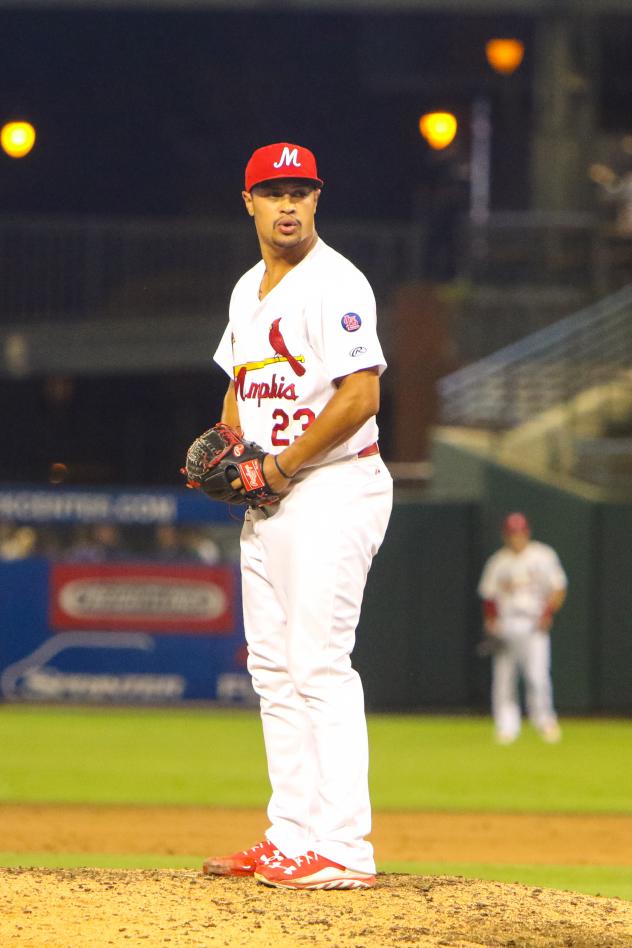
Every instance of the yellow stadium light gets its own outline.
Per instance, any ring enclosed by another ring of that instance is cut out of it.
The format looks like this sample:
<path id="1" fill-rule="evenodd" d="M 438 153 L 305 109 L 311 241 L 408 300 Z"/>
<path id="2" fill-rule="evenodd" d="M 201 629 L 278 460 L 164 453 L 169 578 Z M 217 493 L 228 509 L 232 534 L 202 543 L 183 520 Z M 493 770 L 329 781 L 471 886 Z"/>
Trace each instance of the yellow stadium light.
<path id="1" fill-rule="evenodd" d="M 513 38 L 494 38 L 487 42 L 485 48 L 487 60 L 492 69 L 501 74 L 509 75 L 515 72 L 522 63 L 524 56 L 524 44 L 520 40 Z"/>
<path id="2" fill-rule="evenodd" d="M 446 148 L 454 139 L 458 129 L 458 125 L 456 117 L 452 114 L 447 112 L 434 112 L 422 115 L 419 120 L 419 129 L 421 134 L 432 148 L 438 150 Z"/>
<path id="3" fill-rule="evenodd" d="M 36 138 L 36 133 L 34 128 L 30 123 L 23 121 L 16 121 L 5 124 L 0 131 L 0 145 L 7 155 L 13 158 L 21 158 L 27 156 L 34 146 Z"/>

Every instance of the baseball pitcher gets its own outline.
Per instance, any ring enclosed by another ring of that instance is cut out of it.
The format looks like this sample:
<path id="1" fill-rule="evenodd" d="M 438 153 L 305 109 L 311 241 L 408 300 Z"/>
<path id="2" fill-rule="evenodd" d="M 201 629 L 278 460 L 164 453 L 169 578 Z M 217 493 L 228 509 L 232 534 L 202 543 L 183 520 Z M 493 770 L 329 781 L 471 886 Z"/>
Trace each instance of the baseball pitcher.
<path id="1" fill-rule="evenodd" d="M 220 423 L 191 447 L 186 465 L 190 484 L 203 488 L 214 479 L 227 501 L 247 503 L 241 541 L 243 604 L 249 668 L 260 703 L 272 796 L 268 808 L 269 826 L 263 840 L 243 852 L 207 859 L 204 868 L 208 874 L 252 875 L 265 885 L 298 889 L 357 889 L 375 884 L 375 861 L 367 836 L 372 823 L 368 788 L 368 749 L 362 684 L 350 661 L 368 571 L 385 533 L 392 505 L 392 480 L 379 454 L 376 415 L 379 406 L 380 376 L 386 365 L 377 334 L 375 297 L 366 278 L 353 264 L 326 244 L 316 233 L 315 218 L 323 184 L 313 154 L 303 146 L 282 142 L 256 149 L 246 167 L 243 201 L 256 229 L 262 259 L 238 281 L 232 294 L 228 324 L 214 357 L 230 378 Z"/>

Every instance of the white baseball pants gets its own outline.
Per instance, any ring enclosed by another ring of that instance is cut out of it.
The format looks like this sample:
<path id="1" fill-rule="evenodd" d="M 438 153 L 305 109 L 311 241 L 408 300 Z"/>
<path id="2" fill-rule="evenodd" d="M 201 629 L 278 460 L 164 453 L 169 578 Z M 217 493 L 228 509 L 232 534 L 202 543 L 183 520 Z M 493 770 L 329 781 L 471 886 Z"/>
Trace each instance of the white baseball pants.
<path id="1" fill-rule="evenodd" d="M 521 727 L 521 712 L 518 687 L 519 675 L 524 677 L 527 712 L 532 723 L 540 731 L 558 723 L 554 709 L 550 665 L 551 644 L 549 635 L 534 629 L 517 633 L 508 633 L 503 636 L 505 649 L 494 656 L 492 670 L 492 710 L 496 731 L 508 737 L 517 737 Z"/>
<path id="2" fill-rule="evenodd" d="M 368 745 L 362 684 L 350 661 L 367 575 L 373 558 L 382 543 L 392 507 L 392 479 L 379 455 L 336 462 L 298 475 L 286 497 L 270 515 L 254 510 L 247 512 L 241 538 L 243 605 L 249 669 L 260 704 L 272 794 L 267 812 L 271 825 L 265 835 L 289 858 L 311 850 L 349 868 L 374 873 L 373 847 L 365 838 L 372 826 L 368 786 Z"/>

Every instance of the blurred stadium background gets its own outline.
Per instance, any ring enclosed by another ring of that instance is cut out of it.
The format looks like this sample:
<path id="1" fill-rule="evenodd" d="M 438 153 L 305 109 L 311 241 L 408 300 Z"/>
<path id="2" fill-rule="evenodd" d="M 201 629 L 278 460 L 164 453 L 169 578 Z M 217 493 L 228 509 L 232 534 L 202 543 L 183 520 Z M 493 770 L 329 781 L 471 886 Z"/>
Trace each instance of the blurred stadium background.
<path id="1" fill-rule="evenodd" d="M 190 439 L 217 417 L 224 381 L 209 357 L 222 330 L 232 281 L 257 258 L 256 244 L 239 198 L 244 160 L 262 140 L 300 140 L 316 150 L 326 183 L 320 233 L 367 272 L 376 290 L 388 360 L 381 417 L 383 450 L 397 480 L 397 504 L 387 544 L 372 573 L 356 654 L 372 709 L 486 708 L 488 668 L 474 656 L 479 624 L 474 583 L 507 508 L 525 509 L 539 538 L 555 545 L 570 575 L 570 595 L 554 636 L 557 701 L 564 712 L 628 711 L 632 706 L 632 600 L 627 575 L 632 523 L 632 36 L 632 4 L 618 0 L 558 4 L 517 0 L 259 3 L 211 0 L 111 3 L 106 0 L 0 0 L 3 80 L 0 95 L 0 407 L 4 423 L 0 463 L 1 687 L 4 700 L 252 700 L 244 671 L 236 570 L 237 526 L 224 511 L 185 495 L 177 472 Z"/>
<path id="2" fill-rule="evenodd" d="M 254 697 L 245 671 L 238 574 L 238 524 L 227 510 L 183 489 L 178 471 L 190 440 L 217 418 L 225 380 L 211 361 L 235 278 L 257 259 L 256 241 L 239 199 L 245 160 L 256 146 L 274 140 L 299 141 L 315 150 L 325 183 L 318 231 L 366 272 L 376 291 L 387 359 L 381 415 L 382 449 L 396 479 L 396 504 L 386 543 L 372 569 L 354 656 L 364 679 L 368 711 L 458 713 L 462 718 L 438 718 L 431 737 L 421 717 L 391 731 L 387 718 L 375 717 L 377 807 L 557 809 L 627 813 L 620 749 L 628 738 L 632 700 L 632 204 L 632 3 L 627 0 L 264 0 L 18 0 L 0 0 L 0 416 L 0 727 L 6 751 L 0 783 L 1 801 L 119 802 L 120 789 L 101 789 L 103 773 L 129 774 L 129 733 L 117 738 L 115 718 L 56 706 L 203 706 L 199 745 L 186 743 L 189 764 L 231 719 L 251 753 L 255 716 L 208 718 L 208 709 L 250 707 Z M 489 666 L 475 654 L 481 631 L 476 584 L 484 559 L 497 545 L 500 520 L 511 508 L 526 511 L 537 538 L 555 546 L 570 577 L 569 597 L 553 632 L 553 667 L 557 706 L 568 722 L 568 741 L 546 752 L 527 734 L 506 771 L 477 716 L 488 710 Z M 253 790 L 236 761 L 231 777 L 208 776 L 208 793 L 198 796 L 200 766 L 181 783 L 184 744 L 145 746 L 169 718 L 160 710 L 153 725 L 138 713 L 140 754 L 126 802 L 265 805 L 265 777 L 258 757 Z M 73 713 L 99 774 L 74 769 L 67 739 Z M 483 798 L 457 782 L 476 759 L 490 793 Z M 198 733 L 183 707 L 171 717 L 178 735 Z M 607 740 L 603 729 L 570 717 L 620 717 Z M 141 769 L 151 759 L 147 772 L 157 797 L 142 784 Z M 629 895 L 619 876 L 608 892 Z M 410 763 L 416 747 L 426 768 Z"/>

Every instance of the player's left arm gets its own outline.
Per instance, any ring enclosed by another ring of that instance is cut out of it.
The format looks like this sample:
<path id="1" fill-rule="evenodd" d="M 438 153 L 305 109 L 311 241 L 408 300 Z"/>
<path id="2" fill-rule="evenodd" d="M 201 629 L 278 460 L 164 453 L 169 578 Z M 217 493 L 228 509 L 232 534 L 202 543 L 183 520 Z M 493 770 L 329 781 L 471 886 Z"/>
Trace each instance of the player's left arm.
<path id="1" fill-rule="evenodd" d="M 352 373 L 336 380 L 336 391 L 324 408 L 302 435 L 277 456 L 280 467 L 290 478 L 283 478 L 278 469 L 273 456 L 268 455 L 264 462 L 264 472 L 270 486 L 276 493 L 287 489 L 290 479 L 316 458 L 339 445 L 353 436 L 365 422 L 377 413 L 380 403 L 379 369 L 375 366 Z"/>
<path id="2" fill-rule="evenodd" d="M 233 381 L 230 380 L 223 402 L 222 411 L 220 421 L 234 428 L 241 434 L 241 428 L 238 405 Z"/>
<path id="3" fill-rule="evenodd" d="M 549 595 L 546 601 L 544 609 L 540 620 L 539 627 L 542 632 L 548 632 L 552 625 L 554 616 L 561 608 L 566 598 L 566 588 L 555 588 Z"/>
<path id="4" fill-rule="evenodd" d="M 546 568 L 545 569 L 549 585 L 549 590 L 539 624 L 539 630 L 545 633 L 550 631 L 555 614 L 560 610 L 566 598 L 568 580 L 556 552 L 551 548 L 544 548 Z"/>

